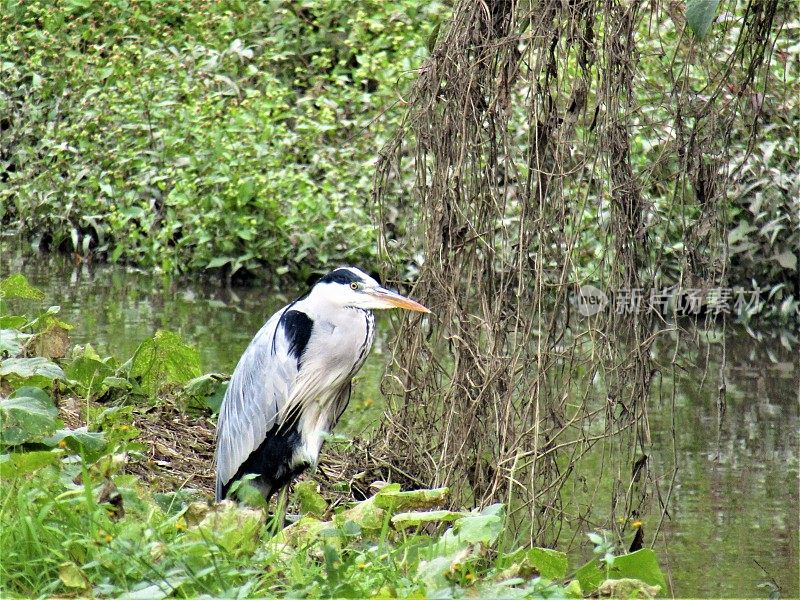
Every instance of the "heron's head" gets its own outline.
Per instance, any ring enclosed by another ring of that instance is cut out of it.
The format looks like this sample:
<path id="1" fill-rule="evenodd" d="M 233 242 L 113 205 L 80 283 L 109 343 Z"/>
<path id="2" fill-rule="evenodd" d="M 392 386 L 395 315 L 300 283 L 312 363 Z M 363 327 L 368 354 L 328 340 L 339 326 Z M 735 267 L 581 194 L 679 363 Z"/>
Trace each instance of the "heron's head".
<path id="1" fill-rule="evenodd" d="M 312 290 L 312 294 L 320 294 L 329 302 L 342 307 L 350 307 L 370 310 L 398 308 L 425 313 L 431 312 L 422 305 L 382 286 L 372 277 L 355 267 L 341 267 L 332 271 L 317 281 Z"/>

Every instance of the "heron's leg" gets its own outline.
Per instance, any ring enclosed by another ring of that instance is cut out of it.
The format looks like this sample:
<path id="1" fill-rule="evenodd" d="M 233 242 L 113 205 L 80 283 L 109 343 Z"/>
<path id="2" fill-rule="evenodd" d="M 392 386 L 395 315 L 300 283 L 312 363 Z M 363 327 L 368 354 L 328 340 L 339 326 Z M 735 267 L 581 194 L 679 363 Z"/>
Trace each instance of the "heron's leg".
<path id="1" fill-rule="evenodd" d="M 288 513 L 289 486 L 285 486 L 279 491 L 277 501 L 275 516 L 279 519 L 283 527 L 290 525 L 298 521 L 302 516 L 299 514 Z"/>

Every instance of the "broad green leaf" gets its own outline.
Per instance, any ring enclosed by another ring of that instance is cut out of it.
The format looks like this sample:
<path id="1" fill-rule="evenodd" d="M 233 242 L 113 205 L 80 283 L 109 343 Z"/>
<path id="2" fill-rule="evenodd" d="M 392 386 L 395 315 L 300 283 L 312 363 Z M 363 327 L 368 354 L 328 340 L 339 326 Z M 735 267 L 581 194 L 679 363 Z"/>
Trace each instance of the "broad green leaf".
<path id="1" fill-rule="evenodd" d="M 85 356 L 78 356 L 66 369 L 66 377 L 70 380 L 75 381 L 86 389 L 93 387 L 100 390 L 101 385 L 105 378 L 113 375 L 113 369 L 99 360 Z"/>
<path id="2" fill-rule="evenodd" d="M 86 426 L 74 430 L 66 429 L 57 430 L 53 435 L 42 440 L 46 444 L 50 446 L 55 446 L 63 441 L 73 452 L 85 455 L 88 461 L 99 457 L 106 446 L 106 441 L 102 432 L 89 432 Z"/>
<path id="3" fill-rule="evenodd" d="M 567 576 L 568 562 L 567 556 L 565 553 L 550 549 L 544 548 L 531 548 L 527 553 L 527 557 L 532 566 L 544 577 L 555 580 L 563 579 Z"/>
<path id="4" fill-rule="evenodd" d="M 392 494 L 401 491 L 401 485 L 398 483 L 389 483 L 391 484 L 386 484 L 381 487 L 374 497 L 376 497 L 388 494 Z"/>
<path id="5" fill-rule="evenodd" d="M 126 379 L 121 377 L 112 376 L 108 376 L 103 379 L 101 383 L 102 387 L 107 388 L 117 389 L 124 390 L 130 390 L 132 387 L 131 383 Z"/>
<path id="6" fill-rule="evenodd" d="M 715 16 L 719 2 L 719 0 L 687 0 L 685 15 L 689 26 L 692 30 L 698 39 L 703 39 L 706 35 L 711 24 Z"/>
<path id="7" fill-rule="evenodd" d="M 64 379 L 65 375 L 62 369 L 57 365 L 48 359 L 41 357 L 33 357 L 31 358 L 9 358 L 0 362 L 0 377 L 15 376 L 23 379 L 42 378 L 51 381 L 57 379 Z"/>
<path id="8" fill-rule="evenodd" d="M 301 481 L 295 484 L 295 494 L 300 504 L 301 513 L 316 517 L 322 517 L 328 507 L 327 503 L 317 490 L 317 484 L 312 480 Z"/>
<path id="9" fill-rule="evenodd" d="M 598 559 L 595 558 L 579 568 L 574 577 L 579 583 L 582 590 L 585 594 L 593 592 L 605 579 L 605 575 L 598 565 Z"/>
<path id="10" fill-rule="evenodd" d="M 638 579 L 628 578 L 623 578 L 619 579 L 607 579 L 600 584 L 597 590 L 597 594 L 601 597 L 633 599 L 648 599 L 656 597 L 663 589 L 659 586 L 651 586 Z"/>
<path id="11" fill-rule="evenodd" d="M 376 495 L 375 500 L 377 506 L 384 509 L 397 510 L 409 510 L 429 508 L 441 505 L 447 498 L 449 491 L 447 487 L 432 489 L 423 489 L 403 492 L 398 489 L 387 489 L 391 486 L 386 486 Z"/>
<path id="12" fill-rule="evenodd" d="M 205 268 L 208 269 L 219 268 L 233 262 L 234 259 L 230 257 L 215 257 L 209 261 Z"/>
<path id="13" fill-rule="evenodd" d="M 667 586 L 664 576 L 659 566 L 655 553 L 650 549 L 645 548 L 632 553 L 616 557 L 613 564 L 609 569 L 609 578 L 618 579 L 636 579 L 653 586 L 660 586 L 662 590 L 666 590 Z"/>
<path id="14" fill-rule="evenodd" d="M 89 358 L 101 362 L 103 362 L 101 358 L 94 348 L 89 342 L 85 345 L 78 345 L 73 348 L 73 352 L 72 356 L 74 360 L 81 357 Z"/>
<path id="15" fill-rule="evenodd" d="M 64 562 L 59 567 L 59 578 L 66 587 L 85 590 L 89 590 L 90 584 L 88 579 L 79 566 L 72 562 Z"/>
<path id="16" fill-rule="evenodd" d="M 346 520 L 340 527 L 341 532 L 346 536 L 351 537 L 355 537 L 361 535 L 362 529 L 360 525 L 354 521 L 350 520 Z"/>
<path id="17" fill-rule="evenodd" d="M 213 394 L 221 384 L 225 377 L 221 374 L 217 373 L 208 373 L 192 379 L 185 384 L 183 391 L 184 393 L 193 396 L 207 396 Z"/>
<path id="18" fill-rule="evenodd" d="M 74 329 L 74 326 L 57 318 L 56 315 L 60 312 L 61 307 L 57 305 L 49 307 L 45 312 L 40 315 L 29 325 L 37 331 L 44 332 L 53 327 L 58 327 L 66 331 Z"/>
<path id="19" fill-rule="evenodd" d="M 504 509 L 504 503 L 496 503 L 486 507 L 480 511 L 480 515 L 488 516 L 495 515 L 502 516 Z"/>
<path id="20" fill-rule="evenodd" d="M 580 599 L 584 597 L 584 595 L 579 582 L 577 579 L 572 579 L 566 587 L 565 590 L 567 598 L 573 598 Z"/>
<path id="21" fill-rule="evenodd" d="M 0 317 L 0 329 L 5 329 L 18 330 L 22 328 L 28 321 L 27 317 L 20 315 L 4 315 Z M 0 336 L 2 336 L 2 332 L 0 332 Z"/>
<path id="22" fill-rule="evenodd" d="M 455 533 L 459 539 L 470 544 L 481 543 L 487 546 L 491 546 L 496 540 L 502 530 L 503 524 L 503 518 L 498 515 L 476 515 L 465 517 L 457 521 L 454 526 Z"/>
<path id="23" fill-rule="evenodd" d="M 206 397 L 206 405 L 211 409 L 214 414 L 219 413 L 221 406 L 223 400 L 228 386 L 228 381 L 219 386 L 217 390 L 211 395 Z"/>
<path id="24" fill-rule="evenodd" d="M 217 506 L 217 510 L 211 512 L 195 527 L 191 527 L 187 532 L 187 538 L 199 542 L 210 542 L 215 543 L 222 547 L 233 556 L 241 556 L 251 554 L 257 547 L 265 516 L 263 511 L 245 508 L 230 502 L 226 502 Z"/>
<path id="25" fill-rule="evenodd" d="M 364 529 L 375 530 L 380 530 L 383 526 L 386 512 L 375 504 L 375 497 L 373 497 L 357 503 L 352 507 L 333 517 L 335 522 L 342 525 L 348 520 L 356 523 Z"/>
<path id="26" fill-rule="evenodd" d="M 0 332 L 0 357 L 5 353 L 10 357 L 15 357 L 23 352 L 24 345 L 33 335 L 22 333 L 15 329 L 2 329 Z"/>
<path id="27" fill-rule="evenodd" d="M 737 227 L 728 232 L 728 243 L 731 247 L 744 239 L 751 233 L 757 229 L 743 220 Z"/>
<path id="28" fill-rule="evenodd" d="M 200 358 L 197 350 L 185 344 L 177 334 L 168 331 L 158 330 L 153 338 L 143 341 L 134 355 L 130 369 L 130 376 L 141 378 L 141 384 L 146 393 L 154 394 L 163 386 L 169 384 L 185 384 L 192 379 L 200 375 Z"/>
<path id="29" fill-rule="evenodd" d="M 35 388 L 23 387 L 16 391 L 13 397 L 0 400 L 0 442 L 9 445 L 17 445 L 39 437 L 47 436 L 55 429 L 58 412 L 51 399 L 41 390 Z"/>
<path id="30" fill-rule="evenodd" d="M 13 274 L 0 282 L 0 298 L 18 298 L 34 300 L 41 300 L 45 297 L 44 292 L 30 285 L 25 276 L 21 274 Z"/>
<path id="31" fill-rule="evenodd" d="M 418 565 L 417 572 L 417 577 L 425 584 L 429 591 L 449 588 L 449 582 L 445 579 L 445 574 L 456 571 L 474 555 L 475 551 L 474 547 L 468 545 L 463 547 L 454 548 L 449 552 L 440 554 L 437 552 L 433 554 L 431 559 L 427 560 L 421 560 Z"/>
<path id="32" fill-rule="evenodd" d="M 224 375 L 219 373 L 208 373 L 192 379 L 184 386 L 183 393 L 191 398 L 196 398 L 201 399 L 201 406 L 210 408 L 214 413 L 218 413 L 228 384 Z"/>
<path id="33" fill-rule="evenodd" d="M 14 452 L 0 455 L 0 479 L 4 479 L 23 475 L 34 472 L 47 465 L 52 464 L 58 461 L 60 453 L 49 451 L 34 451 L 30 452 Z"/>
<path id="34" fill-rule="evenodd" d="M 773 256 L 773 259 L 777 261 L 783 268 L 792 270 L 796 270 L 797 266 L 797 256 L 794 252 L 786 251 L 784 252 Z"/>
<path id="35" fill-rule="evenodd" d="M 392 517 L 391 521 L 394 526 L 399 529 L 410 527 L 432 522 L 452 522 L 469 515 L 469 513 L 445 510 L 435 510 L 433 511 L 417 511 L 400 513 Z"/>
<path id="36" fill-rule="evenodd" d="M 278 532 L 270 541 L 268 545 L 277 548 L 289 547 L 294 548 L 301 548 L 306 546 L 318 538 L 321 531 L 330 528 L 330 523 L 324 522 L 309 516 L 302 516 L 299 520 Z"/>

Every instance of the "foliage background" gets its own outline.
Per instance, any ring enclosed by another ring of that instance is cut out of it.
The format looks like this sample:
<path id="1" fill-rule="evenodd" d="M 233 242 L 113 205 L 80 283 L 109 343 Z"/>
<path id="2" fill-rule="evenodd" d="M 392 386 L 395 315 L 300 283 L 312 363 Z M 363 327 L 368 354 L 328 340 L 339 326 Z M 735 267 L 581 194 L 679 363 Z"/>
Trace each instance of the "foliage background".
<path id="1" fill-rule="evenodd" d="M 389 248 L 404 247 L 394 272 L 414 276 L 422 259 L 410 192 L 414 178 L 407 169 L 386 190 L 382 208 L 373 203 L 371 175 L 383 147 L 401 121 L 410 87 L 453 10 L 449 3 L 411 0 L 394 2 L 190 0 L 59 0 L 55 2 L 4 0 L 0 24 L 0 222 L 29 236 L 37 244 L 96 258 L 162 269 L 167 273 L 210 272 L 267 280 L 286 273 L 300 280 L 340 262 L 373 264 L 378 249 L 376 225 L 382 228 Z M 795 316 L 800 290 L 796 255 L 800 242 L 800 143 L 796 132 L 800 129 L 800 24 L 791 0 L 777 3 L 776 38 L 767 51 L 765 71 L 752 75 L 770 80 L 764 89 L 738 87 L 735 64 L 727 62 L 746 3 L 722 2 L 704 43 L 691 44 L 682 5 L 671 3 L 643 6 L 638 13 L 650 15 L 634 34 L 642 43 L 634 90 L 642 111 L 631 152 L 633 170 L 648 177 L 644 192 L 654 219 L 668 225 L 656 231 L 669 274 L 680 272 L 686 243 L 677 222 L 664 219 L 691 189 L 698 158 L 680 159 L 661 125 L 677 117 L 668 110 L 668 91 L 680 77 L 699 102 L 714 93 L 741 112 L 729 131 L 730 187 L 724 196 L 731 284 L 762 288 L 782 320 Z M 589 206 L 578 238 L 583 254 L 596 259 L 604 232 L 606 214 Z M 560 104 L 574 100 L 563 76 L 548 83 Z M 512 143 L 525 147 L 524 127 L 512 118 Z M 677 169 L 686 190 L 677 195 L 673 181 Z M 576 186 L 578 193 L 600 194 L 600 188 Z M 527 100 L 516 97 L 516 110 L 524 110 Z"/>
<path id="2" fill-rule="evenodd" d="M 370 217 L 371 165 L 397 119 L 403 91 L 426 50 L 424 41 L 445 9 L 439 2 L 319 2 L 174 0 L 76 0 L 19 2 L 6 0 L 0 18 L 0 182 L 0 221 L 20 229 L 42 245 L 176 273 L 221 268 L 229 275 L 242 270 L 263 278 L 287 272 L 304 279 L 312 270 L 343 262 L 368 262 L 375 256 L 375 231 Z"/>

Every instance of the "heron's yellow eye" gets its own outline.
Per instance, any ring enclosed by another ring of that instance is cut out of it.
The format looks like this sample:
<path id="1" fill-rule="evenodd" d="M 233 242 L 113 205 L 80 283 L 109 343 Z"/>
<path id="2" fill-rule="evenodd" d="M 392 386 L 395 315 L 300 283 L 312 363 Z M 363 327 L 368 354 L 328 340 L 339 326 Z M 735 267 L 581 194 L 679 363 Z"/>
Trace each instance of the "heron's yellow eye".
<path id="1" fill-rule="evenodd" d="M 358 290 L 360 286 L 359 285 L 357 282 L 352 282 L 350 285 L 351 289 L 356 290 Z"/>

